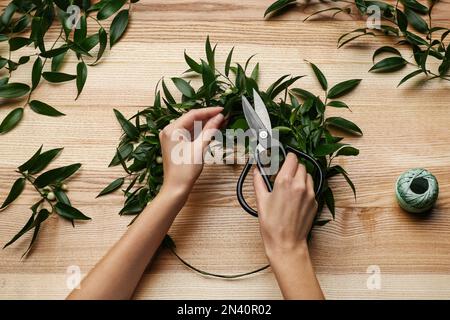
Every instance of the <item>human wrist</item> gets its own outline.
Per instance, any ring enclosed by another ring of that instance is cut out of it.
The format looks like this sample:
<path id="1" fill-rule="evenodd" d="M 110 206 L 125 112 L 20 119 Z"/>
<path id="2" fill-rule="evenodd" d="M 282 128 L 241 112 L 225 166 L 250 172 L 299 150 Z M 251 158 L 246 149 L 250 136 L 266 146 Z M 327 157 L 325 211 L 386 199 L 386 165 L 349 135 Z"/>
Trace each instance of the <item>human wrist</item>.
<path id="1" fill-rule="evenodd" d="M 186 184 L 174 183 L 168 182 L 164 182 L 161 187 L 160 192 L 161 195 L 170 195 L 171 198 L 183 199 L 187 198 L 192 188 L 192 187 Z"/>
<path id="2" fill-rule="evenodd" d="M 266 246 L 266 255 L 270 261 L 271 265 L 282 264 L 289 261 L 299 260 L 302 261 L 310 259 L 308 246 L 306 240 L 290 246 Z"/>

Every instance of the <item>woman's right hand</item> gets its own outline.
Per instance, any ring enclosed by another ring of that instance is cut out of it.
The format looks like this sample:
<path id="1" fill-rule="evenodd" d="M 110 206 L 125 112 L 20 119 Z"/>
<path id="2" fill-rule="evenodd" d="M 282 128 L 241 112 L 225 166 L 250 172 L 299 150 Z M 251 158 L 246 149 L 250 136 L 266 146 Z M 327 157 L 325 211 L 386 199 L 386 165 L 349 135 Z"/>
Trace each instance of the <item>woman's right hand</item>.
<path id="1" fill-rule="evenodd" d="M 289 153 L 275 180 L 273 191 L 269 192 L 258 169 L 254 173 L 254 183 L 262 238 L 267 256 L 283 296 L 287 299 L 325 299 L 315 274 L 309 254 L 307 243 L 307 238 L 313 223 L 317 208 L 317 203 L 315 199 L 313 180 L 302 164 L 298 164 L 298 159 L 294 154 Z"/>
<path id="2" fill-rule="evenodd" d="M 311 175 L 307 173 L 304 165 L 298 163 L 297 157 L 292 153 L 288 153 L 287 157 L 275 180 L 273 192 L 268 192 L 265 184 L 258 170 L 254 171 L 254 181 L 261 232 L 266 252 L 269 258 L 275 255 L 301 251 L 307 249 L 307 236 L 312 226 L 317 209 L 317 202 L 315 201 L 314 184 Z"/>

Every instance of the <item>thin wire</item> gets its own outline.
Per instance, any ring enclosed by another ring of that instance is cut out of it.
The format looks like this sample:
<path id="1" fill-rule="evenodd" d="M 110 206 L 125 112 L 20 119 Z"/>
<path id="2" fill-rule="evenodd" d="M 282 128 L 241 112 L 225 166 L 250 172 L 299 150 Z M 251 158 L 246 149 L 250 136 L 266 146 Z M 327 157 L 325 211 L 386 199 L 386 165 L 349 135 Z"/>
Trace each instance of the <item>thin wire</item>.
<path id="1" fill-rule="evenodd" d="M 252 271 L 247 272 L 238 274 L 230 275 L 217 274 L 202 270 L 192 265 L 185 260 L 180 256 L 177 253 L 173 247 L 169 247 L 169 248 L 173 254 L 177 257 L 180 262 L 190 269 L 202 275 L 211 277 L 215 278 L 226 279 L 230 279 L 228 280 L 240 278 L 261 272 L 269 268 L 270 266 L 269 264 Z"/>

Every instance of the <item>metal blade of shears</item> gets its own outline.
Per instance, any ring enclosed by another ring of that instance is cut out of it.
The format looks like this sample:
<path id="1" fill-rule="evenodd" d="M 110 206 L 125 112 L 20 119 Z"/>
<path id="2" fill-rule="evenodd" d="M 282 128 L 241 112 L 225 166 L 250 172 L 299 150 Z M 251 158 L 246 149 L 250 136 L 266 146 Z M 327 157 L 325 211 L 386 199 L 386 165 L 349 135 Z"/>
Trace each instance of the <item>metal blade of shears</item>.
<path id="1" fill-rule="evenodd" d="M 265 105 L 265 104 L 260 96 L 256 90 L 254 88 L 253 93 L 254 100 L 255 106 L 255 111 L 259 118 L 270 135 L 272 136 L 272 127 L 269 114 Z"/>
<path id="2" fill-rule="evenodd" d="M 253 129 L 255 134 L 257 135 L 261 130 L 265 130 L 268 131 L 264 124 L 249 102 L 244 95 L 243 97 L 242 95 L 242 105 L 245 118 L 248 124 L 250 129 Z"/>

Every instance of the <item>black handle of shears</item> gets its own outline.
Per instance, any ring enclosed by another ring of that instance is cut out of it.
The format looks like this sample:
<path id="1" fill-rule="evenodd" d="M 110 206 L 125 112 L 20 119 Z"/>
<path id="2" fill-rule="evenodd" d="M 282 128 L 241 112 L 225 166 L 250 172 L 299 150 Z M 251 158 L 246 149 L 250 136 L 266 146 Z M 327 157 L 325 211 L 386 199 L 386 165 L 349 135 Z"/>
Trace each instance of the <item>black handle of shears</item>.
<path id="1" fill-rule="evenodd" d="M 253 216 L 257 217 L 258 215 L 257 211 L 252 208 L 246 201 L 243 195 L 243 188 L 245 180 L 249 172 L 253 165 L 253 161 L 256 159 L 249 158 L 238 180 L 237 185 L 237 194 L 238 200 L 242 208 L 248 213 Z M 287 152 L 291 152 L 297 155 L 301 159 L 307 160 L 314 165 L 316 173 L 316 180 L 317 184 L 315 190 L 316 197 L 320 194 L 324 181 L 324 175 L 322 170 L 318 162 L 314 158 L 303 152 L 289 146 L 285 148 Z M 272 192 L 273 188 L 269 178 L 264 172 L 261 167 L 260 162 L 256 161 L 263 178 L 267 187 L 270 192 Z"/>

